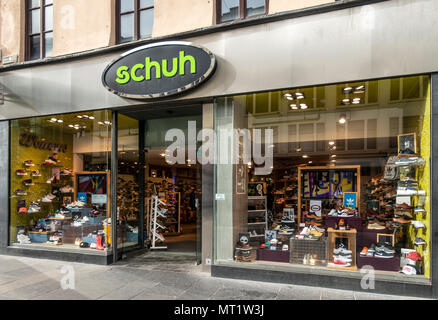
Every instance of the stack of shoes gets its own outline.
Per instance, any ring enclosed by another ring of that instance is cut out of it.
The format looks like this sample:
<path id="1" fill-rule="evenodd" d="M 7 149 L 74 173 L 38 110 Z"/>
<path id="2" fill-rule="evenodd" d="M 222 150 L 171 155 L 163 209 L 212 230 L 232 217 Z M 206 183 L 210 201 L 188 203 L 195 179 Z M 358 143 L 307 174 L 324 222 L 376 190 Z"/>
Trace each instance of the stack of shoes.
<path id="1" fill-rule="evenodd" d="M 377 223 L 387 228 L 391 227 L 390 222 L 393 216 L 393 209 L 395 204 L 396 190 L 396 182 L 384 180 L 380 175 L 368 181 L 366 188 L 366 195 L 365 195 L 367 207 L 367 217 L 369 224 L 373 224 L 367 229 L 381 229 L 375 224 Z"/>
<path id="2" fill-rule="evenodd" d="M 304 227 L 301 231 L 296 237 L 297 239 L 304 240 L 319 240 L 325 233 L 325 229 L 319 228 L 315 226 L 311 225 L 313 226 Z"/>
<path id="3" fill-rule="evenodd" d="M 337 209 L 332 209 L 328 214 L 329 216 L 342 217 L 353 217 L 357 216 L 357 209 L 353 209 L 342 207 Z"/>
<path id="4" fill-rule="evenodd" d="M 405 203 L 401 203 L 403 204 L 397 204 L 395 209 L 393 221 L 392 225 L 395 227 L 399 227 L 410 224 L 413 218 L 413 207 Z"/>
<path id="5" fill-rule="evenodd" d="M 376 245 L 372 244 L 369 248 L 364 247 L 361 252 L 360 254 L 361 256 L 381 258 L 393 258 L 395 253 L 395 251 L 391 244 L 387 243 L 382 244 L 380 243 Z"/>
<path id="6" fill-rule="evenodd" d="M 338 247 L 333 250 L 333 262 L 329 262 L 328 265 L 330 267 L 347 267 L 351 266 L 352 258 L 352 251 L 345 248 L 343 244 L 340 244 Z"/>
<path id="7" fill-rule="evenodd" d="M 308 226 L 312 225 L 314 226 L 321 227 L 323 224 L 323 218 L 316 215 L 315 213 L 311 212 L 310 213 L 304 212 L 304 221 L 307 227 Z"/>

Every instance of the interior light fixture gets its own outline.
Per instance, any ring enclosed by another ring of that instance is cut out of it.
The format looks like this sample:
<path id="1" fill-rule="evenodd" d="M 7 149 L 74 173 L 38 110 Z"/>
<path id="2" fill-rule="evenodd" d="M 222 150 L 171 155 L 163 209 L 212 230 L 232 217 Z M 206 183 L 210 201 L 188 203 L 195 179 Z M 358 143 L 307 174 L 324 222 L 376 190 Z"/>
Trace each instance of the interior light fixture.
<path id="1" fill-rule="evenodd" d="M 340 124 L 345 124 L 347 120 L 346 118 L 346 114 L 341 114 L 341 115 L 338 121 L 339 121 Z"/>
<path id="2" fill-rule="evenodd" d="M 347 105 L 351 104 L 351 100 L 349 99 L 343 99 L 341 102 L 342 105 Z"/>
<path id="3" fill-rule="evenodd" d="M 332 140 L 327 143 L 331 146 L 333 146 L 335 143 L 335 141 Z"/>
<path id="4" fill-rule="evenodd" d="M 306 155 L 301 156 L 304 158 L 308 158 L 310 156 Z"/>
<path id="5" fill-rule="evenodd" d="M 57 122 L 59 123 L 63 123 L 63 120 L 62 119 L 58 119 Z"/>
<path id="6" fill-rule="evenodd" d="M 354 98 L 352 102 L 354 104 L 360 104 L 361 102 L 361 98 Z"/>
<path id="7" fill-rule="evenodd" d="M 104 123 L 100 121 L 99 120 L 98 124 L 103 125 L 104 125 Z"/>
<path id="8" fill-rule="evenodd" d="M 70 124 L 69 126 L 68 124 L 68 127 L 73 128 L 74 126 Z"/>
<path id="9" fill-rule="evenodd" d="M 89 116 L 89 117 L 90 120 L 94 120 L 96 118 L 93 116 Z"/>
<path id="10" fill-rule="evenodd" d="M 356 93 L 364 93 L 365 91 L 365 87 L 364 85 L 360 85 L 355 87 L 353 92 Z"/>
<path id="11" fill-rule="evenodd" d="M 289 93 L 288 93 L 284 94 L 285 99 L 286 98 L 291 97 L 293 96 Z"/>
<path id="12" fill-rule="evenodd" d="M 308 108 L 307 104 L 300 104 L 300 108 L 303 109 L 303 110 Z"/>
<path id="13" fill-rule="evenodd" d="M 334 155 L 331 155 L 332 158 L 334 158 L 338 155 L 332 154 Z"/>
<path id="14" fill-rule="evenodd" d="M 56 122 L 58 120 L 56 118 L 52 118 L 50 119 L 52 122 Z"/>
<path id="15" fill-rule="evenodd" d="M 353 87 L 349 86 L 342 89 L 343 94 L 348 94 L 352 92 L 353 91 Z"/>
<path id="16" fill-rule="evenodd" d="M 300 148 L 296 148 L 296 152 L 301 152 L 302 149 Z"/>
<path id="17" fill-rule="evenodd" d="M 308 161 L 308 164 L 312 164 L 314 162 L 312 161 Z"/>
<path id="18" fill-rule="evenodd" d="M 296 104 L 291 104 L 290 106 L 293 110 L 297 110 L 298 108 Z"/>
<path id="19" fill-rule="evenodd" d="M 82 119 L 82 117 L 83 116 L 79 115 L 76 117 Z"/>
<path id="20" fill-rule="evenodd" d="M 335 163 L 337 161 L 334 159 L 330 161 L 333 163 Z"/>
<path id="21" fill-rule="evenodd" d="M 165 153 L 160 153 L 160 156 L 165 157 Z"/>

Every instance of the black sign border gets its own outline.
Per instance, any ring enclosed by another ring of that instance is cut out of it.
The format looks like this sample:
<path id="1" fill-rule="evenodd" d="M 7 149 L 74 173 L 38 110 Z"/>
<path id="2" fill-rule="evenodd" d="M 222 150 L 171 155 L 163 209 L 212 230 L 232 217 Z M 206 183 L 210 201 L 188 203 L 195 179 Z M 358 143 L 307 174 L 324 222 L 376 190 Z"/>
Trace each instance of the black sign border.
<path id="1" fill-rule="evenodd" d="M 101 79 L 103 86 L 109 91 L 121 97 L 133 99 L 152 99 L 163 98 L 180 94 L 199 86 L 210 78 L 214 73 L 216 69 L 217 65 L 217 60 L 214 54 L 209 50 L 201 46 L 194 44 L 190 42 L 180 41 L 165 41 L 141 46 L 123 53 L 116 59 L 111 62 L 104 70 L 102 74 Z M 181 45 L 195 47 L 200 49 L 207 53 L 210 57 L 211 62 L 209 67 L 205 73 L 194 81 L 182 87 L 177 88 L 173 90 L 155 94 L 140 95 L 128 94 L 121 92 L 115 90 L 109 87 L 105 80 L 105 77 L 109 69 L 116 63 L 120 60 L 135 52 L 154 47 L 163 46 L 170 46 L 172 45 Z"/>

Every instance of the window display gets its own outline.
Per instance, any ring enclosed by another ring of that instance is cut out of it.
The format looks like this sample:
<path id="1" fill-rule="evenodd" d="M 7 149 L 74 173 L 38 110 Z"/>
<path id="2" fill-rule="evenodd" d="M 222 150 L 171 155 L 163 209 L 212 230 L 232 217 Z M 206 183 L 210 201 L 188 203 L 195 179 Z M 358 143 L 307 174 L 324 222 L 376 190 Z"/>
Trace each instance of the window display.
<path id="1" fill-rule="evenodd" d="M 109 120 L 111 115 L 108 111 L 83 113 L 15 120 L 11 121 L 11 154 L 10 165 L 11 169 L 10 216 L 10 245 L 31 248 L 43 248 L 49 246 L 67 249 L 110 251 L 110 213 L 108 209 L 109 197 L 109 153 L 111 125 Z M 94 171 L 97 164 L 104 171 Z"/>
<path id="2" fill-rule="evenodd" d="M 360 272 L 363 267 L 372 267 L 378 274 L 388 272 L 399 277 L 430 278 L 430 157 L 430 88 L 428 75 L 415 77 L 368 81 L 294 89 L 222 98 L 215 100 L 216 130 L 249 130 L 254 141 L 257 137 L 255 131 L 261 129 L 261 150 L 267 155 L 271 149 L 273 157 L 270 173 L 259 175 L 256 169 L 265 165 L 253 159 L 246 164 L 248 193 L 244 195 L 236 192 L 230 170 L 242 164 L 216 165 L 215 193 L 225 195 L 215 201 L 215 243 L 217 264 L 246 262 L 261 268 L 280 266 L 292 268 L 305 265 L 328 272 L 332 269 Z M 229 152 L 219 142 L 217 153 Z M 227 147 L 238 154 L 240 148 Z M 404 97 L 403 92 L 411 92 L 408 99 Z M 233 143 L 243 144 L 237 137 Z M 268 134 L 272 137 L 273 143 L 268 142 Z"/>

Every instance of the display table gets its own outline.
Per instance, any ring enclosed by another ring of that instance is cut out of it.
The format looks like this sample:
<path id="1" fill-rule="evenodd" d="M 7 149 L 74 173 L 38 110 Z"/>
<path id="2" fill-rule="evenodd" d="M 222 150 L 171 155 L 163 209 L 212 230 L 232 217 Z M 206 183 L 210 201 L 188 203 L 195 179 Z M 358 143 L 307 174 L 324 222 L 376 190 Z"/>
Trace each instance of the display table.
<path id="1" fill-rule="evenodd" d="M 351 255 L 353 260 L 350 267 L 328 267 L 331 268 L 351 270 L 357 270 L 356 263 L 356 241 L 357 231 L 356 229 L 344 230 L 336 230 L 332 228 L 328 228 L 329 248 L 329 254 L 328 252 L 329 259 L 329 263 L 334 261 L 333 255 L 333 251 L 336 247 L 336 239 L 340 238 L 348 240 L 348 245 L 346 249 L 353 251 Z"/>
<path id="2" fill-rule="evenodd" d="M 260 260 L 276 262 L 282 262 L 289 263 L 290 258 L 290 254 L 289 251 L 284 251 L 280 248 L 279 250 L 263 249 L 257 249 L 256 256 L 256 260 Z"/>
<path id="3" fill-rule="evenodd" d="M 357 254 L 357 266 L 360 268 L 367 265 L 372 266 L 375 270 L 390 271 L 396 271 L 396 272 L 400 271 L 400 257 L 398 256 L 394 256 L 394 258 L 385 258 L 367 257 L 363 257 L 359 255 L 361 254 Z"/>
<path id="4" fill-rule="evenodd" d="M 358 234 L 357 241 L 357 251 L 361 251 L 364 246 L 365 246 L 369 248 L 372 244 L 377 244 L 377 235 L 379 234 L 383 234 L 392 235 L 393 233 L 394 232 L 388 229 L 377 230 L 371 229 L 372 230 L 366 229 L 365 229 L 360 233 Z"/>
<path id="5" fill-rule="evenodd" d="M 339 220 L 343 219 L 345 223 L 346 224 L 360 232 L 361 230 L 362 232 L 362 218 L 360 217 L 344 217 L 330 216 L 326 216 L 325 219 L 325 227 L 328 228 L 333 228 L 335 224 L 339 224 Z"/>

